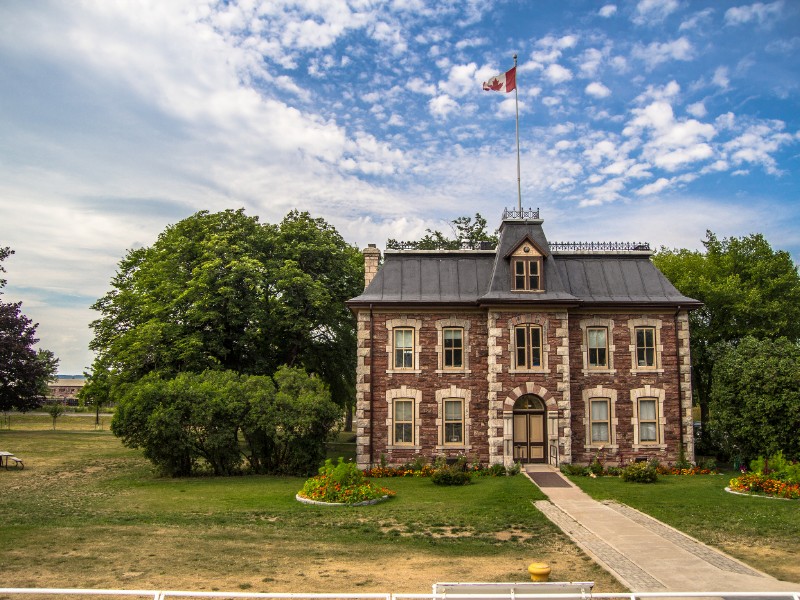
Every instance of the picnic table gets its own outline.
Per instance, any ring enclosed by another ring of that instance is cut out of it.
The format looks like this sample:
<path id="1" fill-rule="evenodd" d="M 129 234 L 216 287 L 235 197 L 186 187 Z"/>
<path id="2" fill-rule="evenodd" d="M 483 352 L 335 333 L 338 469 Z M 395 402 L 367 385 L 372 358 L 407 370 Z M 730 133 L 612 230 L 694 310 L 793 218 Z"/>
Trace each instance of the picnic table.
<path id="1" fill-rule="evenodd" d="M 0 451 L 0 467 L 6 466 L 5 467 L 7 470 L 9 468 L 9 464 L 13 462 L 15 467 L 21 469 L 25 468 L 24 467 L 23 461 L 12 453 L 4 451 Z"/>

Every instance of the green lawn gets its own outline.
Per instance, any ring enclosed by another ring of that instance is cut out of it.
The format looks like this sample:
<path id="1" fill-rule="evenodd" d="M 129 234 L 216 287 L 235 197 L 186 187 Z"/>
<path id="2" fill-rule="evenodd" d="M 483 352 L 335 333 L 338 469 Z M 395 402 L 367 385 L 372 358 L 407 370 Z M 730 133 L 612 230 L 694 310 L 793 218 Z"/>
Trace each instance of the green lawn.
<path id="1" fill-rule="evenodd" d="M 800 582 L 800 502 L 730 494 L 723 489 L 737 473 L 729 472 L 718 475 L 676 476 L 660 476 L 655 484 L 627 483 L 616 477 L 591 478 L 587 477 L 574 477 L 570 479 L 597 500 L 611 499 L 631 506 L 656 518 L 706 543 L 720 548 L 753 566 L 780 578 Z"/>
<path id="2" fill-rule="evenodd" d="M 304 505 L 293 499 L 303 482 L 301 478 L 254 476 L 223 478 L 199 477 L 176 479 L 158 478 L 140 452 L 125 448 L 108 431 L 16 430 L 12 420 L 12 431 L 0 431 L 0 447 L 25 458 L 25 470 L 0 471 L 0 553 L 4 558 L 4 585 L 22 587 L 90 587 L 276 591 L 428 591 L 435 580 L 525 580 L 527 564 L 540 559 L 550 562 L 558 579 L 596 580 L 601 591 L 620 591 L 619 585 L 599 569 L 534 508 L 531 502 L 544 497 L 525 477 L 478 478 L 473 485 L 457 488 L 438 488 L 428 479 L 376 479 L 397 492 L 396 497 L 375 506 L 342 509 Z"/>

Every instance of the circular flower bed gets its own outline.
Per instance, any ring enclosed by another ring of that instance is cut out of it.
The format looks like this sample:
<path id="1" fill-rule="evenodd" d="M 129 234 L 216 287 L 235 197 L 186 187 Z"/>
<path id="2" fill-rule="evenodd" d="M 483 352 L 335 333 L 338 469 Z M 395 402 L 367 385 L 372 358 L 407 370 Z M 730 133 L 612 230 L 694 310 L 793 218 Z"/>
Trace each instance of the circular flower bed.
<path id="1" fill-rule="evenodd" d="M 353 463 L 345 463 L 341 457 L 335 466 L 329 458 L 318 475 L 308 479 L 297 495 L 298 501 L 311 501 L 315 504 L 336 505 L 347 505 L 352 506 L 370 504 L 395 495 L 395 492 L 384 487 L 378 487 L 364 477 L 363 473 Z"/>
<path id="2" fill-rule="evenodd" d="M 769 477 L 759 473 L 748 473 L 730 480 L 729 487 L 731 491 L 753 494 L 761 494 L 773 497 L 792 499 L 800 499 L 800 484 L 783 481 Z"/>

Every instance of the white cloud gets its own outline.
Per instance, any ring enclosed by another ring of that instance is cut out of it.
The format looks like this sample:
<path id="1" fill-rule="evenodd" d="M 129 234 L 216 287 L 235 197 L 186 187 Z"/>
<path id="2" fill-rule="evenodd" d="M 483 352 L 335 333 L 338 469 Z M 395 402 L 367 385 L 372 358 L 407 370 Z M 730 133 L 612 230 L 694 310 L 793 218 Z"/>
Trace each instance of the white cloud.
<path id="1" fill-rule="evenodd" d="M 635 193 L 640 196 L 644 196 L 658 194 L 671 185 L 670 180 L 662 177 L 651 183 L 643 186 L 636 190 Z"/>
<path id="2" fill-rule="evenodd" d="M 712 8 L 708 8 L 696 13 L 682 22 L 679 28 L 679 31 L 687 31 L 694 30 L 709 23 L 714 11 Z"/>
<path id="3" fill-rule="evenodd" d="M 598 15 L 602 17 L 607 18 L 613 16 L 617 11 L 617 6 L 612 4 L 607 4 L 598 11 Z"/>
<path id="4" fill-rule="evenodd" d="M 475 93 L 480 87 L 480 79 L 476 75 L 477 65 L 474 63 L 455 65 L 451 66 L 449 71 L 447 80 L 439 83 L 439 90 L 456 97 L 461 97 L 471 93 Z"/>
<path id="5" fill-rule="evenodd" d="M 728 67 L 718 67 L 715 71 L 712 80 L 713 83 L 719 87 L 724 90 L 728 88 L 730 81 L 728 75 Z"/>
<path id="6" fill-rule="evenodd" d="M 582 75 L 587 78 L 592 77 L 596 74 L 602 62 L 604 56 L 602 52 L 595 48 L 588 48 L 582 55 L 580 59 L 579 69 L 580 69 Z"/>
<path id="7" fill-rule="evenodd" d="M 571 80 L 573 76 L 572 72 L 559 64 L 550 64 L 544 71 L 544 75 L 551 83 L 555 85 Z"/>
<path id="8" fill-rule="evenodd" d="M 432 96 L 436 95 L 436 85 L 430 82 L 425 81 L 418 77 L 410 78 L 406 83 L 406 88 L 416 93 Z"/>
<path id="9" fill-rule="evenodd" d="M 694 58 L 694 48 L 689 40 L 684 36 L 672 41 L 662 43 L 654 42 L 646 46 L 639 45 L 635 46 L 632 52 L 633 56 L 641 60 L 651 69 L 665 62 L 672 60 L 689 61 Z"/>
<path id="10" fill-rule="evenodd" d="M 585 91 L 587 94 L 595 98 L 605 98 L 611 95 L 611 90 L 600 82 L 592 82 L 586 86 Z"/>
<path id="11" fill-rule="evenodd" d="M 703 102 L 697 102 L 687 106 L 687 112 L 693 116 L 697 118 L 702 118 L 706 116 L 708 112 Z"/>
<path id="12" fill-rule="evenodd" d="M 636 10 L 632 18 L 633 22 L 639 25 L 655 24 L 661 22 L 669 15 L 679 8 L 679 4 L 677 0 L 640 0 L 636 6 Z"/>
<path id="13" fill-rule="evenodd" d="M 734 26 L 755 22 L 760 25 L 767 24 L 780 16 L 784 5 L 783 0 L 779 0 L 768 4 L 757 2 L 751 5 L 746 5 L 738 7 L 732 7 L 726 11 L 724 18 L 725 25 Z"/>
<path id="14" fill-rule="evenodd" d="M 458 103 L 446 94 L 442 94 L 431 99 L 428 104 L 429 110 L 432 115 L 437 118 L 445 118 L 454 111 L 458 109 Z"/>
<path id="15" fill-rule="evenodd" d="M 746 163 L 760 165 L 769 173 L 775 175 L 781 173 L 772 154 L 793 141 L 793 136 L 784 132 L 785 125 L 782 121 L 772 120 L 751 125 L 740 135 L 722 146 L 733 164 L 737 166 Z"/>

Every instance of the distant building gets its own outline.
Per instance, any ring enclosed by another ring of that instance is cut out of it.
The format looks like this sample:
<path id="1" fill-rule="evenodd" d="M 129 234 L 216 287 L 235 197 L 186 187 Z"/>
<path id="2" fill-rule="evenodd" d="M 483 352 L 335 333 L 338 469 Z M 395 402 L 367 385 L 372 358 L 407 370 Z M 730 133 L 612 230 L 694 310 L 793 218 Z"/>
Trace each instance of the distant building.
<path id="1" fill-rule="evenodd" d="M 78 400 L 77 395 L 86 383 L 84 376 L 60 375 L 56 378 L 48 383 L 48 392 L 47 401 L 52 402 L 59 401 L 69 406 L 78 406 Z"/>
<path id="2" fill-rule="evenodd" d="M 370 467 L 382 460 L 398 465 L 419 456 L 466 455 L 483 463 L 588 463 L 601 451 L 609 464 L 654 458 L 664 462 L 694 458 L 688 312 L 702 304 L 681 294 L 654 266 L 648 244 L 555 244 L 547 241 L 538 211 L 505 211 L 497 249 L 433 250 L 387 250 L 380 266 L 380 253 L 373 245 L 365 250 L 366 290 L 348 303 L 358 323 L 357 378 L 357 459 L 360 467 Z"/>

